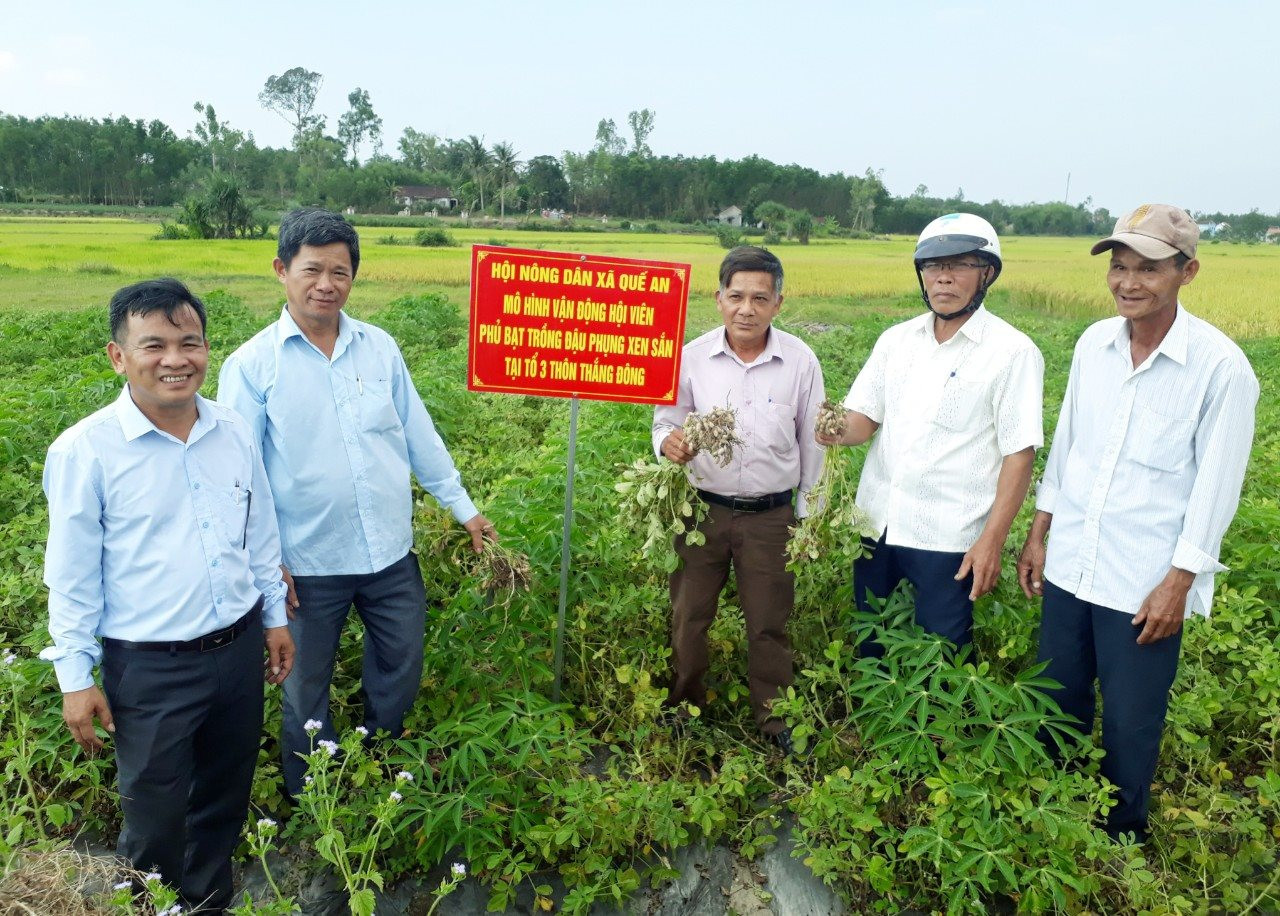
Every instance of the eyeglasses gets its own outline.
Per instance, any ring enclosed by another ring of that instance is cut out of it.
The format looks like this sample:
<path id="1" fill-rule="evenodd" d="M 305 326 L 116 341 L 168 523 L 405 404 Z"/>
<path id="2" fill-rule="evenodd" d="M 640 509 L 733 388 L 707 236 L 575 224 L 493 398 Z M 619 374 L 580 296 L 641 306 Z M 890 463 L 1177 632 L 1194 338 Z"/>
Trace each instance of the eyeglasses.
<path id="1" fill-rule="evenodd" d="M 973 272 L 981 269 L 988 265 L 982 262 L 928 260 L 920 263 L 919 268 L 923 276 L 932 278 L 939 276 L 942 272 L 947 271 L 953 274 Z"/>

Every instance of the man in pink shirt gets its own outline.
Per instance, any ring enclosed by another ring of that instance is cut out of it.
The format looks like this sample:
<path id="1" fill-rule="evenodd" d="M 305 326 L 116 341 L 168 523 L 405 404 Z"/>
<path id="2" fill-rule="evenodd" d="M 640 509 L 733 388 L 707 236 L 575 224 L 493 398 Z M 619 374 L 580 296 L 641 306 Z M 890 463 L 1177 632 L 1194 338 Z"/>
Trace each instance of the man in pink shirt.
<path id="1" fill-rule="evenodd" d="M 675 539 L 682 566 L 671 576 L 673 673 L 667 704 L 706 705 L 704 676 L 708 666 L 707 634 L 732 567 L 747 630 L 749 694 L 758 727 L 787 753 L 792 752 L 790 731 L 770 711 L 772 700 L 793 681 L 792 656 L 785 628 L 794 602 L 794 578 L 785 568 L 790 527 L 806 514 L 806 494 L 820 474 L 822 454 L 814 438 L 816 412 L 825 394 L 822 373 L 816 357 L 803 341 L 770 325 L 782 307 L 783 266 L 773 254 L 760 248 L 745 246 L 732 249 L 721 264 L 716 302 L 724 324 L 684 345 L 678 402 L 656 408 L 652 429 L 655 453 L 686 466 L 691 480 L 710 511 L 698 529 L 707 537 L 704 545 L 687 547 L 682 536 Z M 738 436 L 744 441 L 726 468 L 687 447 L 681 424 L 690 412 L 703 413 L 720 405 L 734 409 Z"/>

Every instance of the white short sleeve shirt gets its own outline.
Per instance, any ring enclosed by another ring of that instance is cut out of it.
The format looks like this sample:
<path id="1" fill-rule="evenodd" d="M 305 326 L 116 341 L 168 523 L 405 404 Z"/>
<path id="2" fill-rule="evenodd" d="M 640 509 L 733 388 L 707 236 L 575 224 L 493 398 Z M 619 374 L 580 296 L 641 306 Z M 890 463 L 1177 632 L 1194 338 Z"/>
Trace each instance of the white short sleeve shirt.
<path id="1" fill-rule="evenodd" d="M 879 535 L 895 545 L 944 552 L 966 552 L 980 536 L 994 501 L 1001 463 L 1006 456 L 1042 445 L 1043 358 L 1030 338 L 981 306 L 949 341 L 938 343 L 934 335 L 934 317 L 930 312 L 885 330 L 852 386 L 843 406 L 881 424 L 870 446 L 857 493 L 857 504 L 871 516 Z"/>

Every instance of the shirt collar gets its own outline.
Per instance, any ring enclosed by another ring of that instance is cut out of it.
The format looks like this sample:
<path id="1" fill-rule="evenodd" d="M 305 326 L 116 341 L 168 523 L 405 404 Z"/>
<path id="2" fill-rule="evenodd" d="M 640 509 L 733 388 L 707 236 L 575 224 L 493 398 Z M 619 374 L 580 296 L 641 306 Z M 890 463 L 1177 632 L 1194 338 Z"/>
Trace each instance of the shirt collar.
<path id="1" fill-rule="evenodd" d="M 1190 324 L 1187 314 L 1179 301 L 1176 306 L 1175 320 L 1162 340 L 1152 353 L 1152 357 L 1162 354 L 1182 365 L 1186 366 Z M 1131 332 L 1131 322 L 1127 319 L 1119 322 L 1114 337 L 1104 338 L 1099 344 L 1100 349 L 1113 346 L 1128 360 L 1130 356 Z"/>
<path id="2" fill-rule="evenodd" d="M 277 341 L 280 346 L 291 337 L 299 337 L 308 342 L 305 334 L 290 313 L 286 305 L 282 310 L 280 319 L 277 325 Z M 339 331 L 334 356 L 348 345 L 353 336 L 358 333 L 362 333 L 349 318 L 344 310 L 339 312 Z"/>
<path id="3" fill-rule="evenodd" d="M 771 324 L 764 350 L 751 364 L 745 363 L 730 347 L 727 340 L 727 331 L 722 325 L 719 329 L 719 336 L 709 352 L 709 356 L 726 355 L 746 365 L 755 365 L 770 361 L 775 358 L 785 361 L 778 331 Z"/>
<path id="4" fill-rule="evenodd" d="M 149 432 L 153 432 L 172 439 L 171 435 L 160 430 L 143 414 L 132 399 L 129 385 L 126 382 L 116 402 L 116 414 L 126 440 L 131 442 Z M 217 421 L 212 408 L 207 400 L 196 394 L 197 419 L 187 440 L 187 445 L 191 445 L 214 427 Z"/>
<path id="5" fill-rule="evenodd" d="M 985 309 L 985 305 L 980 305 L 960 327 L 956 335 L 952 339 L 962 334 L 975 343 L 980 343 L 991 318 L 990 313 Z M 915 333 L 926 336 L 932 341 L 936 342 L 935 331 L 935 321 L 939 321 L 930 310 L 910 321 L 916 322 Z"/>

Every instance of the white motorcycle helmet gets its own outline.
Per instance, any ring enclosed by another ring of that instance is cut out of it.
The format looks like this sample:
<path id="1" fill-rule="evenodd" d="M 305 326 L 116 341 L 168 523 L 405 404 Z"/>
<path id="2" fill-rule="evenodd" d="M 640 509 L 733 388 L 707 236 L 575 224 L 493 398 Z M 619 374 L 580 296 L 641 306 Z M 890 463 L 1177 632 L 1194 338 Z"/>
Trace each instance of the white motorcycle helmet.
<path id="1" fill-rule="evenodd" d="M 981 305 L 986 292 L 998 277 L 1002 269 L 1002 260 L 999 240 L 996 232 L 988 221 L 974 214 L 952 213 L 937 218 L 928 224 L 919 236 L 914 254 L 914 261 L 923 300 L 939 319 L 950 320 L 972 313 Z M 963 309 L 948 315 L 933 311 L 919 266 L 925 261 L 946 258 L 969 253 L 975 254 L 995 268 L 991 279 L 980 286 L 970 303 Z"/>

